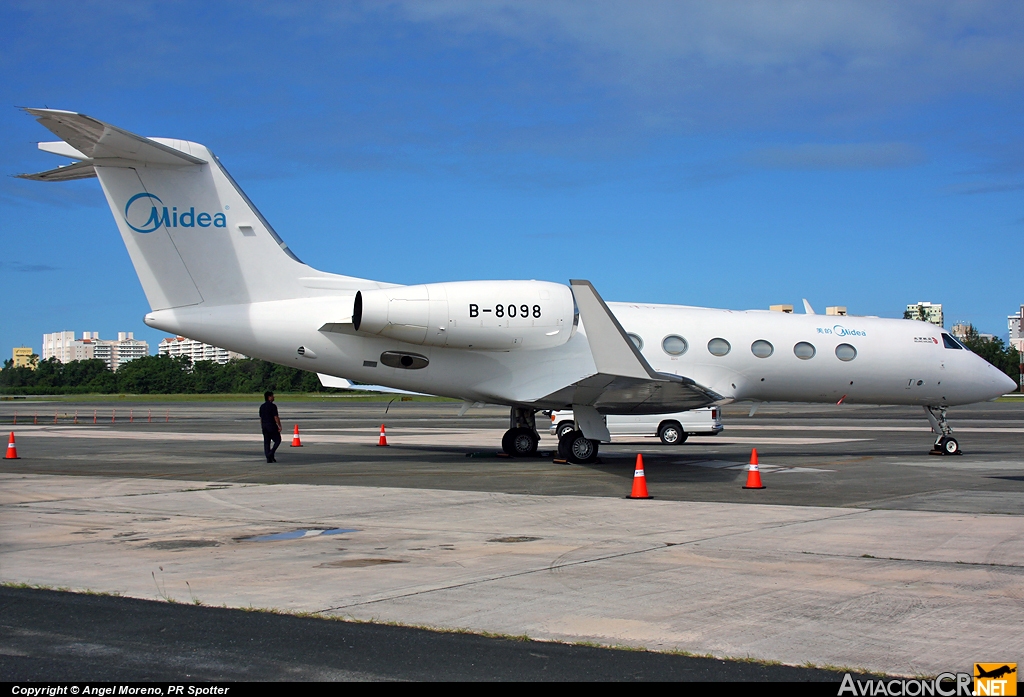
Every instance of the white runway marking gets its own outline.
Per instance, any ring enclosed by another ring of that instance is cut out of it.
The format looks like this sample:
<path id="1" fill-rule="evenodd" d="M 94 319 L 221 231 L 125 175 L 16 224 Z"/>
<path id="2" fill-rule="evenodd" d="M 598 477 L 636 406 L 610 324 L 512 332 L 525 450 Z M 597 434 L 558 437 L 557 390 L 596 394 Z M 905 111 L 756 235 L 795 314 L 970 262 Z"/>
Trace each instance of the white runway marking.
<path id="1" fill-rule="evenodd" d="M 16 432 L 25 432 L 38 437 L 149 441 L 233 442 L 262 443 L 261 433 L 226 433 L 180 432 L 114 429 L 100 427 L 18 426 Z M 395 429 L 387 431 L 388 444 L 402 446 L 451 446 L 499 449 L 503 429 L 445 428 L 424 429 Z M 691 436 L 687 443 L 716 445 L 733 444 L 751 444 L 802 445 L 842 443 L 866 440 L 861 438 L 728 436 L 722 433 L 717 436 Z M 358 444 L 377 445 L 379 428 L 355 428 L 342 432 L 325 433 L 314 429 L 299 432 L 303 444 Z M 615 436 L 612 444 L 639 443 L 646 445 L 655 439 L 622 436 Z M 552 448 L 557 444 L 554 437 L 543 433 L 541 447 Z M 291 432 L 282 432 L 283 448 L 291 439 Z"/>
<path id="2" fill-rule="evenodd" d="M 912 427 L 908 426 L 869 426 L 805 425 L 770 425 L 736 424 L 730 423 L 726 426 L 726 430 L 785 430 L 808 431 L 867 431 L 890 432 L 932 432 L 929 426 Z M 954 427 L 954 432 L 977 433 L 1024 433 L 1024 428 L 1014 427 L 979 427 L 968 426 L 964 427 Z M 955 424 L 955 419 L 950 421 Z"/>

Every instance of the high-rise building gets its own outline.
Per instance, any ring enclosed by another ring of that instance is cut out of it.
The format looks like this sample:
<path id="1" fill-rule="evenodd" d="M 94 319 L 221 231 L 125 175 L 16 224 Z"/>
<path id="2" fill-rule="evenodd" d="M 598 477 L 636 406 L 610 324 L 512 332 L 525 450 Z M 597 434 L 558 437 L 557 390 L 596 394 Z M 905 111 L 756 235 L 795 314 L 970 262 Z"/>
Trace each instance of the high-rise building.
<path id="1" fill-rule="evenodd" d="M 214 361 L 221 364 L 226 364 L 229 360 L 247 358 L 242 354 L 234 352 L 195 340 L 180 336 L 164 338 L 160 343 L 158 349 L 159 355 L 180 356 L 188 356 L 193 363 L 200 361 Z"/>
<path id="2" fill-rule="evenodd" d="M 919 319 L 943 327 L 944 323 L 942 304 L 922 301 L 915 304 L 908 304 L 906 310 L 904 317 L 908 319 Z"/>
<path id="3" fill-rule="evenodd" d="M 149 355 L 149 347 L 148 342 L 134 339 L 133 332 L 119 332 L 117 342 L 111 342 L 114 354 L 111 360 L 112 370 L 117 370 L 119 366 L 136 359 L 144 357 Z"/>
<path id="4" fill-rule="evenodd" d="M 116 371 L 121 365 L 141 357 L 149 355 L 149 342 L 134 339 L 133 332 L 119 332 L 117 341 L 99 339 L 99 332 L 83 332 L 82 339 L 76 339 L 74 331 L 64 331 L 51 334 L 44 334 L 42 361 L 52 357 L 63 363 L 80 360 L 96 359 L 103 360 L 112 371 Z"/>
<path id="5" fill-rule="evenodd" d="M 1024 354 L 1024 305 L 1021 305 L 1017 314 L 1008 316 L 1009 341 L 1020 353 Z"/>
<path id="6" fill-rule="evenodd" d="M 33 359 L 34 351 L 31 347 L 15 347 L 12 351 L 12 363 L 13 367 L 26 367 L 34 370 L 37 366 L 36 360 L 39 358 Z"/>

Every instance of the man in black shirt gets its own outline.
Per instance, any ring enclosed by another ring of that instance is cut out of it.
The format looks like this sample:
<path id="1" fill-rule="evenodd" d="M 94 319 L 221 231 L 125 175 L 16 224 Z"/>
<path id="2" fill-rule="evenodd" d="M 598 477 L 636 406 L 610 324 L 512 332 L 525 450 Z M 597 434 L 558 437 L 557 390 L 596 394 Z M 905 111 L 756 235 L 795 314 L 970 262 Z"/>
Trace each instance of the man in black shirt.
<path id="1" fill-rule="evenodd" d="M 259 411 L 264 441 L 264 449 L 268 464 L 276 462 L 275 454 L 282 441 L 281 434 L 282 428 L 278 413 L 278 409 L 274 403 L 274 392 L 268 391 L 264 394 L 265 400 Z M 273 440 L 274 446 L 270 447 Z"/>

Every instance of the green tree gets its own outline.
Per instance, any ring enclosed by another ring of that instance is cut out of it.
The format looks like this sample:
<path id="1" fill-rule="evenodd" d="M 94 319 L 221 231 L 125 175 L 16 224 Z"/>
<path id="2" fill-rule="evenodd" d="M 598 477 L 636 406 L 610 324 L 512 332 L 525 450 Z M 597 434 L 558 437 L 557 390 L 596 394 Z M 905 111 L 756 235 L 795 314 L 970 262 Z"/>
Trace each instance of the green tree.
<path id="1" fill-rule="evenodd" d="M 84 360 L 69 362 L 63 366 L 62 376 L 64 386 L 70 391 L 108 393 L 116 391 L 116 380 L 113 372 L 109 370 L 105 362 L 99 359 Z"/>
<path id="2" fill-rule="evenodd" d="M 184 356 L 174 357 L 159 355 L 139 358 L 120 366 L 116 374 L 118 390 L 123 393 L 146 394 L 161 394 L 190 393 L 194 392 L 191 371 L 191 360 Z"/>

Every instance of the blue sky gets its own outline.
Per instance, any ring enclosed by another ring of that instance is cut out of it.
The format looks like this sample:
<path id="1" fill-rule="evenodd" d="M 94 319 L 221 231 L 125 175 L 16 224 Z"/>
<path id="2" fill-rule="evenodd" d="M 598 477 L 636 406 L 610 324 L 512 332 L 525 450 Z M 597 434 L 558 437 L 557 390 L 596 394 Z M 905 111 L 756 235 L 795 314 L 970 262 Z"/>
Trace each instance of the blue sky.
<path id="1" fill-rule="evenodd" d="M 301 259 L 324 270 L 401 283 L 500 278 L 591 279 L 605 298 L 747 309 L 809 299 L 815 309 L 846 304 L 852 313 L 897 317 L 909 301 L 943 302 L 948 326 L 961 319 L 1005 338 L 1007 317 L 1024 301 L 1020 270 L 1024 207 L 1024 5 L 1018 2 L 519 2 L 215 3 L 8 2 L 0 5 L 0 169 L 6 174 L 44 170 L 61 162 L 33 145 L 52 136 L 15 106 L 45 106 L 82 112 L 140 134 L 194 140 L 210 146 Z M 49 184 L 0 179 L 0 290 L 6 300 L 0 331 L 0 350 L 23 344 L 39 348 L 42 333 L 57 330 L 132 331 L 156 345 L 162 335 L 141 324 L 147 305 L 96 181 Z"/>

